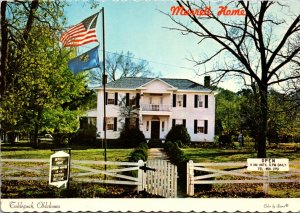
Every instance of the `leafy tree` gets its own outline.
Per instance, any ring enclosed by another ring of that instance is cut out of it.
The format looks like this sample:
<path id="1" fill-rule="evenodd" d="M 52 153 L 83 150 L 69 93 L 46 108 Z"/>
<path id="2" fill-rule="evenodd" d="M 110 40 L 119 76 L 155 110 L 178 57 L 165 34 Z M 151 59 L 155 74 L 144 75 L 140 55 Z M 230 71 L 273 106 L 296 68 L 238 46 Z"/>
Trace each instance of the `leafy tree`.
<path id="1" fill-rule="evenodd" d="M 235 93 L 228 90 L 222 88 L 218 88 L 218 92 L 216 96 L 216 123 L 221 126 L 219 126 L 216 132 L 216 134 L 220 134 L 218 135 L 224 134 L 229 135 L 234 134 L 238 131 L 239 127 L 240 118 L 239 117 L 240 101 L 240 97 Z"/>
<path id="2" fill-rule="evenodd" d="M 84 85 L 86 78 L 82 75 L 74 76 L 69 70 L 67 66 L 67 62 L 74 54 L 73 50 L 60 49 L 58 41 L 59 41 L 59 33 L 64 19 L 62 11 L 65 3 L 48 1 L 38 2 L 40 1 L 26 2 L 17 1 L 15 2 L 6 2 L 1 4 L 1 12 L 4 16 L 5 22 L 0 22 L 5 29 L 2 33 L 6 36 L 6 40 L 1 40 L 2 44 L 7 47 L 1 49 L 1 61 L 5 62 L 2 66 L 4 73 L 3 77 L 1 106 L 0 111 L 1 115 L 1 128 L 7 131 L 13 131 L 22 127 L 28 131 L 34 131 L 34 146 L 37 146 L 37 136 L 39 131 L 42 127 L 46 129 L 53 128 L 54 123 L 50 123 L 54 115 L 60 115 L 60 121 L 55 122 L 61 124 L 56 127 L 63 131 L 74 129 L 75 124 L 69 120 L 76 117 L 79 113 L 75 107 L 70 110 L 70 102 L 87 94 L 87 89 Z M 66 127 L 67 123 L 71 126 Z"/>
<path id="3" fill-rule="evenodd" d="M 214 77 L 213 82 L 218 82 L 225 76 L 241 78 L 251 83 L 255 83 L 257 87 L 258 103 L 256 124 L 258 127 L 256 133 L 256 138 L 258 146 L 257 156 L 261 158 L 266 157 L 266 140 L 267 136 L 269 113 L 268 93 L 270 88 L 277 84 L 284 86 L 289 84 L 300 78 L 299 70 L 293 69 L 292 65 L 296 63 L 299 56 L 300 48 L 299 42 L 300 18 L 299 11 L 295 14 L 290 11 L 286 12 L 292 5 L 284 5 L 278 2 L 267 1 L 257 2 L 232 1 L 227 4 L 227 9 L 240 9 L 245 12 L 245 16 L 233 18 L 212 12 L 212 13 L 206 16 L 198 16 L 194 11 L 211 6 L 209 2 L 202 0 L 193 2 L 181 0 L 177 2 L 179 10 L 188 14 L 182 19 L 188 19 L 189 22 L 183 22 L 170 14 L 166 14 L 177 24 L 178 28 L 174 27 L 170 29 L 179 31 L 184 34 L 192 34 L 199 38 L 199 45 L 209 45 L 214 44 L 215 51 L 210 56 L 200 59 L 193 59 L 198 66 L 203 66 L 203 72 L 199 74 L 212 74 Z"/>
<path id="4" fill-rule="evenodd" d="M 189 134 L 186 128 L 182 125 L 177 125 L 173 126 L 166 136 L 166 141 L 177 142 L 185 144 L 189 144 L 191 141 L 190 135 Z M 181 145 L 180 143 L 179 145 Z"/>

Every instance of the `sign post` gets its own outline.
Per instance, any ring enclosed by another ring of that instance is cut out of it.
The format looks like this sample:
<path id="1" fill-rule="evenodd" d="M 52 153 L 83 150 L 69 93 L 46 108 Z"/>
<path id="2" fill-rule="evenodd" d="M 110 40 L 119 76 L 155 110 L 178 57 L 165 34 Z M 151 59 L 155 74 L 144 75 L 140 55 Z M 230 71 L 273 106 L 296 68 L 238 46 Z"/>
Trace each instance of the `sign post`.
<path id="1" fill-rule="evenodd" d="M 53 185 L 59 188 L 63 186 L 66 188 L 68 184 L 70 171 L 70 154 L 66 153 L 62 151 L 59 151 L 50 156 L 50 161 L 49 180 L 49 184 L 52 185 Z"/>
<path id="2" fill-rule="evenodd" d="M 248 158 L 247 161 L 247 170 L 250 171 L 263 171 L 264 181 L 263 185 L 263 189 L 265 194 L 268 194 L 269 188 L 269 182 L 270 178 L 269 173 L 271 171 L 289 171 L 289 159 L 283 158 Z"/>

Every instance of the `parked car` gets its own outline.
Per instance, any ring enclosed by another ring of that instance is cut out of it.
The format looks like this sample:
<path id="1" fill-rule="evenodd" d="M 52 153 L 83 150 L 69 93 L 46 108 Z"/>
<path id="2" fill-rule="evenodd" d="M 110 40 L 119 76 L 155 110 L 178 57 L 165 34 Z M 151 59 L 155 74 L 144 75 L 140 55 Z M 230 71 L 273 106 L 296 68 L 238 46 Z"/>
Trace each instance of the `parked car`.
<path id="1" fill-rule="evenodd" d="M 53 136 L 50 134 L 41 134 L 43 135 L 39 135 L 38 138 L 38 143 L 43 142 L 41 141 L 52 142 L 54 140 Z"/>

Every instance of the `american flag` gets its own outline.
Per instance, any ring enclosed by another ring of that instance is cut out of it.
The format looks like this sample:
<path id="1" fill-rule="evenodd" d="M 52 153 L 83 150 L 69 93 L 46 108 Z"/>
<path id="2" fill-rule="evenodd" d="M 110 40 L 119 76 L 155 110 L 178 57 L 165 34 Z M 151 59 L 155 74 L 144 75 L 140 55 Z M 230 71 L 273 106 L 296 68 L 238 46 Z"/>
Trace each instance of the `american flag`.
<path id="1" fill-rule="evenodd" d="M 99 12 L 95 14 L 83 20 L 83 21 L 76 25 L 72 27 L 64 33 L 62 35 L 60 38 L 60 42 L 62 43 L 63 47 L 72 47 L 81 46 L 92 42 L 96 42 L 98 41 L 96 37 L 96 25 Z"/>

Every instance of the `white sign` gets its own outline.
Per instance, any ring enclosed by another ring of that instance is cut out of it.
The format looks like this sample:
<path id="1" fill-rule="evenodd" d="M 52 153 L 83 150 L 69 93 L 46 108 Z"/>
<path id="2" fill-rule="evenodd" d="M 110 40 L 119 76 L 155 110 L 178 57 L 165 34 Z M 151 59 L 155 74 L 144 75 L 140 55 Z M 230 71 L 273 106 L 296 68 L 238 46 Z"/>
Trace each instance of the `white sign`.
<path id="1" fill-rule="evenodd" d="M 62 151 L 59 151 L 54 154 L 50 156 L 50 163 L 49 180 L 49 184 L 52 185 L 59 187 L 63 186 L 63 184 L 66 188 L 67 182 L 69 181 L 69 177 L 70 167 L 69 169 L 70 156 L 69 154 Z"/>
<path id="2" fill-rule="evenodd" d="M 289 171 L 289 159 L 283 158 L 248 158 L 247 161 L 247 170 L 250 171 Z"/>

